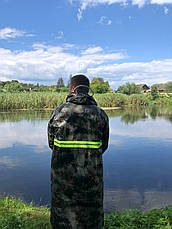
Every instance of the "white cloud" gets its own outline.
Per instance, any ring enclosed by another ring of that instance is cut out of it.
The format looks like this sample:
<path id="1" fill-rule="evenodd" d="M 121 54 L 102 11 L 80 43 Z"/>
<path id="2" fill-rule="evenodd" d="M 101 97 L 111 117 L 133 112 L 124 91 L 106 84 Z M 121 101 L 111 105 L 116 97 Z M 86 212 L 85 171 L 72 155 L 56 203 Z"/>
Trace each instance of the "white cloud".
<path id="1" fill-rule="evenodd" d="M 28 51 L 12 51 L 8 49 L 0 48 L 0 73 L 1 79 L 8 79 L 6 80 L 16 79 L 26 81 L 44 81 L 50 83 L 57 80 L 58 75 L 65 77 L 67 77 L 71 74 L 78 72 L 87 72 L 87 68 L 94 68 L 102 64 L 106 64 L 110 61 L 114 62 L 114 61 L 123 59 L 127 57 L 127 55 L 121 52 L 117 51 L 105 51 L 100 47 L 90 47 L 86 49 L 81 51 L 73 45 L 73 49 L 72 50 L 72 45 L 52 46 L 47 46 L 43 44 L 34 44 L 32 50 Z M 73 52 L 80 52 L 77 54 L 73 54 Z"/>
<path id="2" fill-rule="evenodd" d="M 166 59 L 162 60 L 154 60 L 150 62 L 139 62 L 127 63 L 117 64 L 103 65 L 92 68 L 88 68 L 87 72 L 88 72 L 89 75 L 102 77 L 110 81 L 110 84 L 114 87 L 118 87 L 118 86 L 127 82 L 144 83 L 148 83 L 146 84 L 151 85 L 155 83 L 166 82 L 170 80 L 172 80 L 172 59 Z"/>
<path id="3" fill-rule="evenodd" d="M 112 21 L 105 16 L 101 16 L 98 22 L 96 22 L 102 25 L 111 25 L 112 23 Z"/>
<path id="4" fill-rule="evenodd" d="M 78 10 L 78 15 L 77 13 L 78 20 L 80 20 L 82 19 L 83 11 L 86 10 L 87 7 L 94 7 L 98 5 L 103 4 L 111 5 L 116 3 L 120 3 L 121 5 L 126 7 L 127 6 L 130 4 L 135 5 L 137 5 L 139 8 L 144 6 L 146 4 L 157 4 L 161 5 L 166 4 L 172 4 L 172 0 L 72 0 L 74 1 L 70 0 L 68 1 L 72 4 L 74 2 L 79 2 L 80 6 Z"/>
<path id="5" fill-rule="evenodd" d="M 34 36 L 33 34 L 29 34 L 24 31 L 15 29 L 16 28 L 12 28 L 6 27 L 7 28 L 0 29 L 0 39 L 7 39 L 20 37 L 25 36 L 30 37 Z"/>
<path id="6" fill-rule="evenodd" d="M 143 7 L 147 1 L 145 0 L 132 0 L 132 4 L 134 5 L 138 5 L 139 8 Z"/>
<path id="7" fill-rule="evenodd" d="M 75 45 L 73 44 L 68 43 L 64 43 L 63 46 L 65 49 L 71 49 L 75 47 Z"/>
<path id="8" fill-rule="evenodd" d="M 101 47 L 97 46 L 98 47 L 91 47 L 87 49 L 82 52 L 83 55 L 88 55 L 86 54 L 90 55 L 88 54 L 94 54 L 100 52 L 104 51 L 103 50 Z"/>
<path id="9" fill-rule="evenodd" d="M 150 0 L 151 4 L 157 4 L 161 5 L 166 4 L 172 4 L 172 0 L 151 0 L 151 2 Z"/>
<path id="10" fill-rule="evenodd" d="M 59 31 L 57 36 L 54 38 L 58 39 L 62 39 L 64 36 L 64 32 L 63 31 Z"/>
<path id="11" fill-rule="evenodd" d="M 47 46 L 44 44 L 34 44 L 32 49 L 29 51 L 12 51 L 8 49 L 4 49 L 0 48 L 0 72 L 1 80 L 8 80 L 17 79 L 24 82 L 42 82 L 51 84 L 56 81 L 59 75 L 63 77 L 67 81 L 70 74 L 84 73 L 91 77 L 103 77 L 106 81 L 107 79 L 113 88 L 117 88 L 118 86 L 127 82 L 144 83 L 150 85 L 154 83 L 166 82 L 172 79 L 172 59 L 157 60 L 153 60 L 149 62 L 131 62 L 127 63 L 124 59 L 128 58 L 127 54 L 117 50 L 114 51 L 110 50 L 108 51 L 99 46 L 85 48 L 84 50 L 73 44 L 64 44 L 61 46 Z M 117 63 L 118 60 L 122 60 L 123 63 Z"/>
<path id="12" fill-rule="evenodd" d="M 167 15 L 169 11 L 170 10 L 166 7 L 164 7 L 164 14 Z"/>
<path id="13" fill-rule="evenodd" d="M 109 19 L 107 24 L 110 25 L 112 24 L 112 21 L 110 20 Z"/>

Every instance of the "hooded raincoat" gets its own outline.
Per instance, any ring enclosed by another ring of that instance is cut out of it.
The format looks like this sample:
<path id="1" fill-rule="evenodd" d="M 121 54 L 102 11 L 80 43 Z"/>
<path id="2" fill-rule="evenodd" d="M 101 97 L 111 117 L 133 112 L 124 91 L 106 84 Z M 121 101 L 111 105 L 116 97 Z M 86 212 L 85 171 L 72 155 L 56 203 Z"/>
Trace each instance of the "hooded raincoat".
<path id="1" fill-rule="evenodd" d="M 109 130 L 109 124 L 107 115 L 102 109 L 98 107 L 94 99 L 86 93 L 79 93 L 77 94 L 72 94 L 67 97 L 66 103 L 55 109 L 48 124 L 48 139 L 50 148 L 53 150 L 51 164 L 51 214 L 50 219 L 53 229 L 101 229 L 104 221 L 103 202 L 103 174 L 102 155 L 108 146 Z"/>

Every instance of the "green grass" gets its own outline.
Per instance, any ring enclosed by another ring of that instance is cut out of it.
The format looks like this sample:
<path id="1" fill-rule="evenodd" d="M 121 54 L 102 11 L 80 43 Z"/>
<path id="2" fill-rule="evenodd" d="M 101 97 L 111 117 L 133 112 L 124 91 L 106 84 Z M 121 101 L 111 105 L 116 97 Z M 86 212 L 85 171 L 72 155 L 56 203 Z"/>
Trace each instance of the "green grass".
<path id="1" fill-rule="evenodd" d="M 0 93 L 0 109 L 2 110 L 25 109 L 52 109 L 64 103 L 67 95 L 67 93 L 47 92 L 29 92 L 23 93 L 19 92 L 21 93 Z M 126 105 L 148 105 L 148 99 L 143 95 L 135 95 L 129 96 L 121 94 L 116 94 L 108 93 L 106 94 L 95 94 L 94 98 L 97 102 L 99 106 L 104 107 L 120 107 Z"/>
<path id="2" fill-rule="evenodd" d="M 51 229 L 49 219 L 50 213 L 48 207 L 36 207 L 32 204 L 25 204 L 22 200 L 13 198 L 13 197 L 0 198 L 0 229 Z M 172 229 L 172 206 L 161 209 L 155 209 L 144 213 L 138 210 L 124 210 L 123 213 L 115 211 L 110 214 L 105 214 L 105 224 L 104 229 L 164 229 Z"/>
<path id="3" fill-rule="evenodd" d="M 171 206 L 161 209 L 155 209 L 148 212 L 142 213 L 141 211 L 137 210 L 126 210 L 122 213 L 115 211 L 109 215 L 105 215 L 105 225 L 104 229 L 171 229 L 172 227 L 172 206 Z"/>
<path id="4" fill-rule="evenodd" d="M 49 214 L 49 209 L 45 207 L 34 207 L 32 203 L 30 204 L 26 204 L 21 200 L 17 200 L 14 198 L 9 198 L 7 197 L 3 199 L 0 199 L 0 229 L 50 229 L 49 217 L 50 213 Z"/>
<path id="5" fill-rule="evenodd" d="M 65 101 L 66 93 L 62 93 L 40 92 L 29 92 L 23 93 L 19 92 L 21 93 L 0 93 L 0 109 L 12 110 L 13 109 L 52 109 L 64 103 Z"/>
<path id="6" fill-rule="evenodd" d="M 24 109 L 33 110 L 52 109 L 64 103 L 67 95 L 67 93 L 47 92 L 30 92 L 22 93 L 24 92 L 13 93 L 9 93 L 11 92 L 5 93 L 1 92 L 0 95 L 0 109 L 3 110 L 7 110 Z M 167 97 L 161 96 L 156 100 L 154 101 L 152 100 L 152 96 L 149 94 L 138 94 L 127 96 L 129 95 L 114 93 L 108 93 L 104 94 L 95 94 L 94 97 L 100 107 L 112 107 L 135 106 L 146 106 L 152 104 L 161 104 L 159 105 L 166 104 L 172 104 L 172 96 Z"/>

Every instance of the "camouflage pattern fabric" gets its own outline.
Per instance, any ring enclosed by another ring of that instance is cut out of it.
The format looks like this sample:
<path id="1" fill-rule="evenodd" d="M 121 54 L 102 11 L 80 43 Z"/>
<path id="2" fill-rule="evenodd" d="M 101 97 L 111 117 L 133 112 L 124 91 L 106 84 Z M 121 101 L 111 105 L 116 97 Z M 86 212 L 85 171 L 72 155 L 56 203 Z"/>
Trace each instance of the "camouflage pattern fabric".
<path id="1" fill-rule="evenodd" d="M 50 220 L 53 229 L 101 229 L 104 223 L 103 200 L 103 175 L 102 154 L 108 148 L 109 128 L 109 123 L 107 115 L 102 109 L 98 107 L 95 101 L 90 95 L 82 94 L 72 94 L 67 97 L 66 103 L 55 109 L 48 124 L 48 135 L 49 145 L 52 150 L 51 173 L 51 213 Z M 68 148 L 58 147 L 54 145 L 54 138 L 55 138 L 61 141 L 102 141 L 102 145 L 99 149 L 85 148 Z"/>

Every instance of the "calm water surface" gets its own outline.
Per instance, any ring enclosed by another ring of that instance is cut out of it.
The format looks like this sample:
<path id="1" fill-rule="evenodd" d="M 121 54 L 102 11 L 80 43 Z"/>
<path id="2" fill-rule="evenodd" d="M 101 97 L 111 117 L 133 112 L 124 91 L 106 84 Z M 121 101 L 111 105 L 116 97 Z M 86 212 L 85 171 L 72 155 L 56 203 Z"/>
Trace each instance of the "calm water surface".
<path id="1" fill-rule="evenodd" d="M 139 208 L 143 210 L 148 210 L 154 208 L 160 208 L 172 204 L 172 107 L 159 108 L 151 107 L 153 108 L 120 110 L 108 112 L 110 119 L 110 142 L 108 150 L 103 155 L 104 165 L 104 208 L 106 213 L 110 212 L 114 209 L 120 210 L 124 208 Z M 47 123 L 51 112 L 21 111 L 19 112 L 0 112 L 0 195 L 10 194 L 23 198 L 27 201 L 34 201 L 37 205 L 44 204 L 50 205 L 50 171 L 51 151 L 48 147 L 47 142 Z"/>

